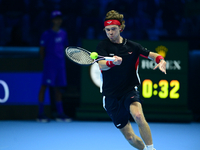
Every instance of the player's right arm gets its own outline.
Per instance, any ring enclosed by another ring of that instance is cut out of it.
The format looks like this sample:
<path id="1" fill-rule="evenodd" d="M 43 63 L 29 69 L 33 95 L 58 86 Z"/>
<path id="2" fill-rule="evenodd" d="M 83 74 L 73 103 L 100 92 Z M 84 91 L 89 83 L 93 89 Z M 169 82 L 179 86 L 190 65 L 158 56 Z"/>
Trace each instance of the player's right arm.
<path id="1" fill-rule="evenodd" d="M 43 61 L 44 60 L 45 54 L 45 47 L 41 46 L 40 45 L 39 55 L 40 53 L 40 57 Z"/>
<path id="2" fill-rule="evenodd" d="M 104 71 L 108 70 L 116 65 L 120 65 L 122 62 L 122 58 L 117 56 L 112 56 L 115 57 L 115 60 L 111 62 L 112 61 L 108 61 L 104 60 L 98 61 L 99 66 L 102 71 Z M 107 43 L 105 39 L 104 41 L 102 41 L 98 44 L 96 52 L 100 55 L 103 56 L 109 56 L 107 51 L 108 47 L 107 49 Z"/>
<path id="3" fill-rule="evenodd" d="M 115 59 L 113 62 L 104 60 L 99 61 L 98 63 L 101 70 L 104 71 L 108 70 L 113 67 L 110 66 L 121 65 L 122 61 L 122 58 L 118 56 L 113 56 Z M 114 65 L 109 65 L 112 64 Z"/>
<path id="4" fill-rule="evenodd" d="M 104 60 L 100 60 L 102 61 L 98 61 L 98 62 L 100 69 L 100 70 L 105 71 L 110 69 L 111 68 L 107 66 L 106 63 L 108 61 Z"/>

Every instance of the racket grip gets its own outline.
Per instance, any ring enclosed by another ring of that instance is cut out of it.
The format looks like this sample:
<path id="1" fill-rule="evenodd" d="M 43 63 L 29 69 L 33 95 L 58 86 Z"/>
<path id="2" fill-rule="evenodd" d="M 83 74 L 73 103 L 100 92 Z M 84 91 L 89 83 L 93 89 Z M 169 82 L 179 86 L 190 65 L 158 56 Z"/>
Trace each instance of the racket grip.
<path id="1" fill-rule="evenodd" d="M 114 61 L 116 59 L 113 57 L 105 57 L 104 56 L 105 60 L 110 61 Z"/>

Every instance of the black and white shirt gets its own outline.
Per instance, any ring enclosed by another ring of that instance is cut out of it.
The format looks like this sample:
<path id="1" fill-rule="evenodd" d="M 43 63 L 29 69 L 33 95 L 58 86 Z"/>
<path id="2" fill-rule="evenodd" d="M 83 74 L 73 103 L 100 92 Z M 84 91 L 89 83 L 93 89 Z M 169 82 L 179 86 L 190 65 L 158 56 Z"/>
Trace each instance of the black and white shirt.
<path id="1" fill-rule="evenodd" d="M 109 40 L 110 39 L 105 39 L 99 43 L 96 50 L 99 55 L 104 56 L 108 56 L 112 57 L 113 56 L 117 56 L 122 57 L 122 61 L 121 65 L 117 65 L 113 67 L 106 71 L 102 71 L 103 85 L 103 90 L 102 92 L 104 96 L 111 97 L 120 97 L 134 89 L 134 87 L 140 85 L 140 81 L 138 73 L 139 56 L 148 57 L 150 51 L 143 47 L 139 44 L 130 40 L 125 39 L 124 38 L 122 43 L 120 44 L 114 43 Z"/>

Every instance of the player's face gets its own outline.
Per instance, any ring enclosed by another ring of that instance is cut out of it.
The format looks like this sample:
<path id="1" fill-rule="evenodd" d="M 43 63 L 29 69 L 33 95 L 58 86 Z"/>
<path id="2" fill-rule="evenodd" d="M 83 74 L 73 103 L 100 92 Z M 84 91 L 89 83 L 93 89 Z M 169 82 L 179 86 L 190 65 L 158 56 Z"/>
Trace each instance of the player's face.
<path id="1" fill-rule="evenodd" d="M 62 23 L 62 18 L 61 17 L 57 17 L 52 20 L 54 26 L 60 27 Z"/>
<path id="2" fill-rule="evenodd" d="M 118 37 L 119 39 L 120 34 L 120 30 L 119 26 L 115 25 L 108 25 L 110 26 L 106 26 L 105 29 L 107 37 L 112 41 L 115 41 Z"/>

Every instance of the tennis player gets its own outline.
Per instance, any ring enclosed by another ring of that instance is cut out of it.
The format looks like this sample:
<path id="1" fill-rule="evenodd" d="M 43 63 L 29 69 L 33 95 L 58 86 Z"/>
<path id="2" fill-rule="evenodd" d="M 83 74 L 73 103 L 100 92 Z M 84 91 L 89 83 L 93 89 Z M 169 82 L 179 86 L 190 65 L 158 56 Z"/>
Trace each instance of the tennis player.
<path id="1" fill-rule="evenodd" d="M 44 32 L 41 37 L 40 44 L 40 54 L 43 60 L 43 72 L 42 83 L 39 94 L 39 114 L 37 120 L 41 122 L 46 122 L 50 120 L 45 116 L 44 111 L 44 95 L 47 87 L 52 87 L 54 92 L 55 92 L 55 96 L 57 112 L 56 119 L 58 121 L 71 121 L 71 120 L 68 116 L 64 114 L 62 102 L 62 97 L 59 86 L 60 87 L 62 87 L 67 85 L 66 76 L 65 55 L 64 50 L 68 45 L 67 33 L 62 29 L 60 28 L 62 23 L 62 13 L 59 11 L 54 11 L 51 13 L 51 17 L 53 25 L 52 28 Z"/>
<path id="2" fill-rule="evenodd" d="M 102 72 L 103 85 L 102 89 L 103 99 L 103 105 L 108 114 L 114 123 L 114 124 L 122 133 L 131 145 L 136 148 L 140 150 L 156 150 L 153 146 L 152 136 L 149 125 L 145 119 L 142 108 L 141 101 L 139 97 L 139 92 L 137 88 L 140 84 L 140 80 L 138 74 L 138 70 L 139 56 L 140 56 L 154 60 L 158 65 L 153 69 L 159 68 L 162 72 L 166 74 L 166 63 L 163 57 L 156 53 L 150 51 L 143 47 L 139 44 L 130 40 L 124 38 L 119 34 L 125 29 L 125 23 L 123 15 L 113 10 L 112 10 L 107 13 L 104 21 L 105 31 L 108 38 L 100 42 L 97 47 L 97 54 L 104 56 L 111 56 L 115 57 L 114 62 L 110 61 L 102 60 L 98 62 L 100 68 Z M 140 134 L 142 139 L 135 135 L 129 120 L 131 115 L 139 127 Z"/>

